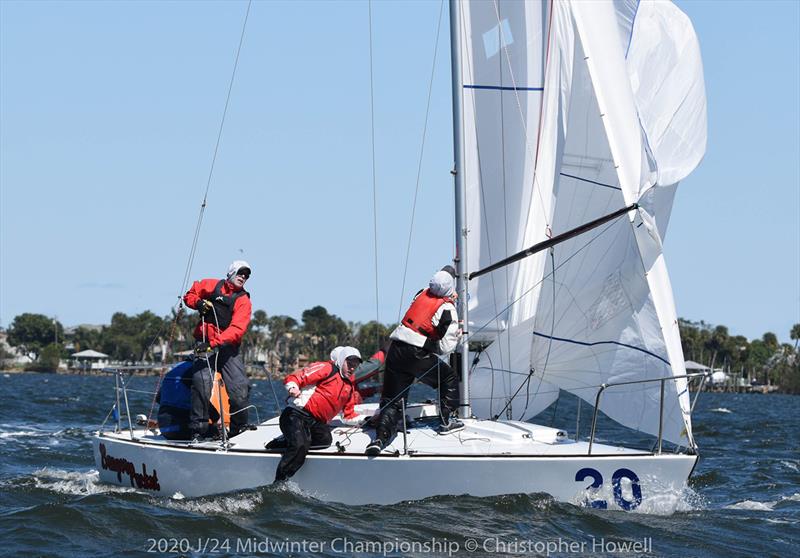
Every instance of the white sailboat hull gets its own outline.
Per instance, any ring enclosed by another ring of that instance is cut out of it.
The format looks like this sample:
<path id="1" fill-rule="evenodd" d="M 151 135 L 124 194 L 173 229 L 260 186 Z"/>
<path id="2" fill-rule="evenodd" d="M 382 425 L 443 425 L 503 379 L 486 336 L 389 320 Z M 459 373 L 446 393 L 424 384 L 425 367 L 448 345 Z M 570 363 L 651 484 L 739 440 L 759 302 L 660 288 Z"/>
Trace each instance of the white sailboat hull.
<path id="1" fill-rule="evenodd" d="M 409 428 L 405 452 L 402 433 L 382 455 L 370 459 L 362 453 L 372 434 L 351 428 L 334 428 L 334 445 L 323 451 L 311 452 L 301 470 L 292 478 L 304 493 L 321 500 L 353 504 L 387 504 L 439 495 L 491 496 L 520 493 L 545 493 L 560 501 L 601 508 L 637 510 L 678 500 L 698 457 L 693 455 L 645 453 L 618 447 L 595 444 L 589 456 L 587 443 L 558 439 L 557 430 L 525 423 L 480 421 L 467 421 L 467 428 L 458 434 L 439 436 L 429 427 Z M 169 497 L 178 493 L 189 498 L 259 487 L 272 483 L 281 453 L 264 451 L 263 444 L 280 433 L 274 418 L 232 440 L 233 445 L 226 451 L 217 443 L 169 443 L 142 430 L 131 432 L 99 433 L 94 439 L 94 454 L 101 481 Z M 338 452 L 337 441 L 346 451 Z"/>

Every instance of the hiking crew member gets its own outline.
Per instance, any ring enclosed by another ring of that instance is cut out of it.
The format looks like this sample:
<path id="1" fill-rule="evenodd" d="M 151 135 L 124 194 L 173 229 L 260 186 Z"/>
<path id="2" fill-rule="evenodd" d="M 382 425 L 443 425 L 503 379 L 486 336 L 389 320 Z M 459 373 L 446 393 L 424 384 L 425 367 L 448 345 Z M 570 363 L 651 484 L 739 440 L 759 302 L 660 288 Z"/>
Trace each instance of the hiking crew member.
<path id="1" fill-rule="evenodd" d="M 333 361 L 316 362 L 287 376 L 283 382 L 290 396 L 294 398 L 290 406 L 286 407 L 279 418 L 280 428 L 286 441 L 286 449 L 277 467 L 275 482 L 283 481 L 293 476 L 302 466 L 310 448 L 327 448 L 333 441 L 328 423 L 341 411 L 345 419 L 355 422 L 357 415 L 354 410 L 356 389 L 353 379 L 353 372 L 362 362 L 360 352 L 352 347 L 340 347 L 332 353 Z"/>
<path id="2" fill-rule="evenodd" d="M 213 370 L 209 370 L 208 363 L 221 374 L 229 397 L 231 436 L 235 436 L 247 426 L 247 410 L 243 410 L 249 405 L 249 382 L 238 350 L 251 318 L 252 306 L 249 293 L 244 290 L 244 285 L 251 273 L 251 267 L 246 261 L 236 260 L 230 266 L 225 280 L 212 279 L 195 281 L 183 299 L 188 307 L 198 310 L 202 318 L 193 332 L 197 341 L 195 352 L 199 357 L 195 362 L 191 386 L 192 396 L 189 428 L 195 439 L 215 435 L 214 430 L 209 431 L 209 409 L 213 380 Z"/>
<path id="3" fill-rule="evenodd" d="M 366 455 L 377 455 L 396 437 L 398 421 L 401 417 L 401 399 L 408 399 L 407 390 L 415 379 L 439 390 L 442 424 L 438 430 L 441 435 L 464 429 L 464 425 L 453 416 L 459 404 L 458 381 L 455 371 L 442 358 L 452 352 L 457 347 L 459 332 L 455 298 L 454 271 L 450 265 L 436 273 L 430 281 L 429 288 L 419 292 L 400 323 L 390 336 L 391 342 L 386 358 L 384 380 L 380 406 L 381 411 L 377 421 L 376 438 L 367 448 Z"/>
<path id="4" fill-rule="evenodd" d="M 353 373 L 353 381 L 356 385 L 355 404 L 358 405 L 363 403 L 365 399 L 379 392 L 381 386 L 368 386 L 362 385 L 379 374 L 380 372 L 384 370 L 385 356 L 388 352 L 390 341 L 386 341 L 383 346 L 366 361 L 362 362 Z M 338 353 L 343 347 L 340 346 L 333 349 L 330 355 L 331 361 L 335 362 Z"/>

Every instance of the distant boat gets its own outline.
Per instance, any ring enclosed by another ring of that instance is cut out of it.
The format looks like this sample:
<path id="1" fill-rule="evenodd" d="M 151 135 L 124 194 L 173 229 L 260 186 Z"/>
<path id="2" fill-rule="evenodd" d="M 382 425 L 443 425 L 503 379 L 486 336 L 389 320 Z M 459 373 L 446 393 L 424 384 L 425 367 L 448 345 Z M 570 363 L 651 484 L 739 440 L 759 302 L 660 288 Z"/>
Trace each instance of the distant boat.
<path id="1" fill-rule="evenodd" d="M 375 432 L 333 422 L 333 446 L 312 453 L 294 479 L 304 492 L 321 499 L 356 504 L 385 504 L 444 494 L 491 495 L 544 492 L 561 501 L 601 508 L 647 511 L 671 494 L 673 507 L 699 457 L 691 426 L 689 395 L 674 303 L 661 246 L 677 185 L 701 161 L 706 144 L 705 95 L 699 47 L 689 19 L 670 2 L 647 2 L 506 0 L 464 2 L 450 1 L 456 200 L 456 257 L 460 314 L 465 320 L 461 354 L 463 432 L 444 436 L 436 434 L 437 410 L 433 405 L 409 405 L 406 410 L 407 427 L 379 457 L 363 455 Z M 93 440 L 101 480 L 168 495 L 196 496 L 257 487 L 271 482 L 281 453 L 263 447 L 280 433 L 276 417 L 224 442 L 170 442 L 151 431 L 118 421 L 116 431 L 98 433 Z M 594 406 L 587 438 L 527 422 L 555 401 L 562 390 Z M 654 436 L 652 449 L 640 450 L 597 441 L 597 414 L 601 411 L 619 424 Z M 357 410 L 371 416 L 377 405 L 363 405 Z"/>

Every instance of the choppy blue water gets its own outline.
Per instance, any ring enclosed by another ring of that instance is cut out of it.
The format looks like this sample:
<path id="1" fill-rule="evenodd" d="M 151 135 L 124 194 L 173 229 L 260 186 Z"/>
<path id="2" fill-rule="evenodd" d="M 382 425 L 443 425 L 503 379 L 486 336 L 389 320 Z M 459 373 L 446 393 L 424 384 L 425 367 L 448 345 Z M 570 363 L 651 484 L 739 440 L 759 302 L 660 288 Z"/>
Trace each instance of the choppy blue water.
<path id="1" fill-rule="evenodd" d="M 800 539 L 800 397 L 770 395 L 702 394 L 694 414 L 695 432 L 702 457 L 677 512 L 669 516 L 594 510 L 556 502 L 542 494 L 523 494 L 488 498 L 442 497 L 390 506 L 347 506 L 319 502 L 297 490 L 267 488 L 195 500 L 160 498 L 99 483 L 91 451 L 91 437 L 111 407 L 113 378 L 32 374 L 0 374 L 0 555 L 29 556 L 250 555 L 403 556 L 578 555 L 647 556 L 796 556 Z M 255 380 L 252 398 L 265 417 L 274 413 L 275 405 L 268 382 Z M 565 422 L 570 413 L 565 403 L 552 419 L 548 411 L 536 421 L 574 428 Z M 151 396 L 134 393 L 131 406 L 147 412 Z M 152 391 L 155 378 L 136 378 L 132 387 Z"/>

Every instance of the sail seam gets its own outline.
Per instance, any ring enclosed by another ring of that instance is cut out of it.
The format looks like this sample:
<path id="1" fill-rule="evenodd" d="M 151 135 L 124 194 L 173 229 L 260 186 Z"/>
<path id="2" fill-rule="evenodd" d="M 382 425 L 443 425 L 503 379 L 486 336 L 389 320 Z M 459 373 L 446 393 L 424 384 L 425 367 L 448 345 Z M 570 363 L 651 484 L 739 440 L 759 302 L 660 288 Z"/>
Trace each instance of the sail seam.
<path id="1" fill-rule="evenodd" d="M 634 13 L 631 25 L 631 29 L 625 53 L 625 58 L 627 61 L 629 51 L 632 41 L 633 34 L 634 32 L 636 19 L 638 14 L 638 10 L 640 6 L 640 1 L 637 1 L 636 9 Z"/>
<path id="2" fill-rule="evenodd" d="M 535 331 L 533 331 L 533 335 L 558 341 L 561 341 L 575 344 L 583 346 L 592 346 L 604 344 L 612 344 L 632 349 L 649 355 L 665 363 L 666 365 L 671 366 L 667 360 L 660 356 L 645 349 L 616 341 L 583 342 L 576 340 L 551 336 Z"/>
<path id="3" fill-rule="evenodd" d="M 589 183 L 604 187 L 621 191 L 621 187 L 611 185 L 580 177 L 573 175 L 568 174 L 561 172 L 563 173 L 558 173 L 562 176 L 574 179 L 580 181 Z"/>

